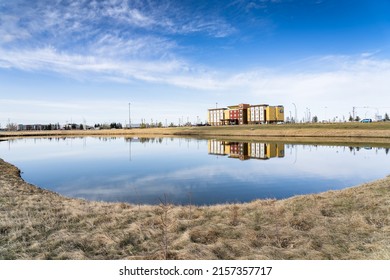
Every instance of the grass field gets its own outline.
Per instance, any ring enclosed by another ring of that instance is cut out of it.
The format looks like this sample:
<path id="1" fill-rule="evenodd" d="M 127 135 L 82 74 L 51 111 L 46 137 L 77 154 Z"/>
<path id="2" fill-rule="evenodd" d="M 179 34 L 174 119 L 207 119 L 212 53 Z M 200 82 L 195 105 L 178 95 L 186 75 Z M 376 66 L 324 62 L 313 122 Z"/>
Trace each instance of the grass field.
<path id="1" fill-rule="evenodd" d="M 351 123 L 328 123 L 306 124 L 281 124 L 229 126 L 176 127 L 158 128 L 145 128 L 98 130 L 67 130 L 45 131 L 23 131 L 19 132 L 5 131 L 0 131 L 0 138 L 37 136 L 72 135 L 148 135 L 152 134 L 157 135 L 163 135 L 214 136 L 222 135 L 239 136 L 288 137 L 355 137 L 378 138 L 390 138 L 390 122 L 357 123 L 353 122 Z"/>

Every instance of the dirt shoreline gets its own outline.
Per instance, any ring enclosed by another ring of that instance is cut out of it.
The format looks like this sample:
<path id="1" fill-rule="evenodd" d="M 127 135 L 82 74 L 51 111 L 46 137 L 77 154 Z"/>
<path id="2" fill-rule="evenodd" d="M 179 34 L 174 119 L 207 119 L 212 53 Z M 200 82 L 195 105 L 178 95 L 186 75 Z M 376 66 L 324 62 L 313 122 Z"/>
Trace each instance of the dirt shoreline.
<path id="1" fill-rule="evenodd" d="M 18 168 L 0 159 L 0 259 L 215 259 L 390 259 L 390 177 L 338 191 L 331 191 L 319 194 L 298 196 L 283 200 L 257 200 L 249 203 L 220 205 L 201 207 L 191 205 L 185 206 L 176 206 L 165 204 L 155 206 L 120 203 L 88 202 L 84 200 L 68 198 L 32 185 L 22 179 Z"/>

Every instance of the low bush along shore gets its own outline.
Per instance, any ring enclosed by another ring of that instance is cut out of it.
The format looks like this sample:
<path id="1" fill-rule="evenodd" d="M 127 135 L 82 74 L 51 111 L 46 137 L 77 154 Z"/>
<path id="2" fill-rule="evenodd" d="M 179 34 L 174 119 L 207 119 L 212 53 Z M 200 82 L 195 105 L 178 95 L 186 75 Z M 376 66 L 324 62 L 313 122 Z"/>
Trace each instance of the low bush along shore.
<path id="1" fill-rule="evenodd" d="M 369 183 L 339 191 L 331 191 L 319 194 L 299 196 L 283 200 L 259 200 L 243 204 L 231 204 L 199 207 L 191 206 L 173 206 L 165 203 L 155 206 L 131 205 L 123 203 L 88 202 L 83 200 L 66 198 L 27 183 L 21 179 L 19 169 L 5 162 L 0 159 L 0 259 L 390 259 L 390 177 Z"/>

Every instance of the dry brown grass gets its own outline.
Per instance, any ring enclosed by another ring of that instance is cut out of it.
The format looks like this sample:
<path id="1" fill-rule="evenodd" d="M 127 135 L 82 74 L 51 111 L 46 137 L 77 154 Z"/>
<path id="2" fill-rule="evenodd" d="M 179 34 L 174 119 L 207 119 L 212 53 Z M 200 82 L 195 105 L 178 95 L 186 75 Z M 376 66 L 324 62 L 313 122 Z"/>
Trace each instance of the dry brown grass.
<path id="1" fill-rule="evenodd" d="M 174 206 L 162 201 L 162 205 L 150 206 L 143 206 L 115 203 L 91 202 L 75 199 L 69 199 L 26 183 L 21 179 L 17 168 L 0 159 L 0 259 L 390 259 L 390 178 L 339 191 L 333 191 L 320 194 L 299 196 L 284 200 L 259 200 L 244 204 L 218 205 L 207 207 L 185 206 Z"/>

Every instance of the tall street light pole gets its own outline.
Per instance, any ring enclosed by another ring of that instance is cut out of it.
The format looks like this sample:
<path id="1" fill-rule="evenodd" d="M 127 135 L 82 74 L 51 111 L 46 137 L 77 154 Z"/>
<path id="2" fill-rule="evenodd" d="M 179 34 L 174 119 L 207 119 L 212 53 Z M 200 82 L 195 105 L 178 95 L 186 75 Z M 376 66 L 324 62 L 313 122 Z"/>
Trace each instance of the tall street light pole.
<path id="1" fill-rule="evenodd" d="M 294 105 L 295 111 L 295 115 L 294 124 L 297 120 L 297 108 L 295 103 L 291 103 Z"/>
<path id="2" fill-rule="evenodd" d="M 327 123 L 327 106 L 324 107 L 325 111 L 325 120 Z"/>
<path id="3" fill-rule="evenodd" d="M 131 128 L 131 103 L 128 103 L 129 107 L 129 128 Z"/>

